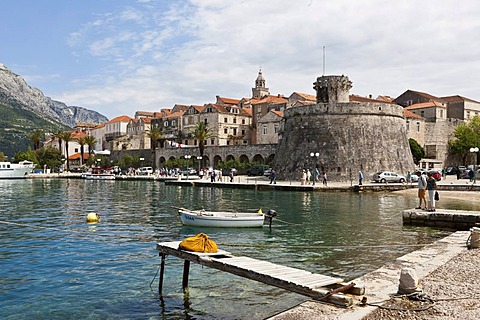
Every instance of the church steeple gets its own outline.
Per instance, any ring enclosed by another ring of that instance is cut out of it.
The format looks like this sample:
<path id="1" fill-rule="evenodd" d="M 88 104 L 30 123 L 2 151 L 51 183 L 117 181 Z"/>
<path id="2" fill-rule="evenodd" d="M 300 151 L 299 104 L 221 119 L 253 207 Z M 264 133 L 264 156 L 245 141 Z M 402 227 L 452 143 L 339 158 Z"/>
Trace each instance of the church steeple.
<path id="1" fill-rule="evenodd" d="M 270 94 L 269 89 L 265 87 L 265 79 L 263 76 L 261 69 L 259 69 L 258 75 L 255 81 L 255 88 L 252 88 L 252 98 L 256 99 L 260 99 L 265 96 Z"/>

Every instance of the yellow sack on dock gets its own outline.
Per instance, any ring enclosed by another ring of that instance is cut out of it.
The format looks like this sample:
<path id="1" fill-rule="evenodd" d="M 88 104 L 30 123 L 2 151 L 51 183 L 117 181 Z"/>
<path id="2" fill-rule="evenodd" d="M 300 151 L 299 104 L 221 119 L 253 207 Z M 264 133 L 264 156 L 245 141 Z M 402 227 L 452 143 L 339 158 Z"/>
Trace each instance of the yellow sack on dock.
<path id="1" fill-rule="evenodd" d="M 195 236 L 184 239 L 179 245 L 179 249 L 188 251 L 197 252 L 215 253 L 218 249 L 216 243 L 212 240 L 204 233 L 200 233 Z"/>

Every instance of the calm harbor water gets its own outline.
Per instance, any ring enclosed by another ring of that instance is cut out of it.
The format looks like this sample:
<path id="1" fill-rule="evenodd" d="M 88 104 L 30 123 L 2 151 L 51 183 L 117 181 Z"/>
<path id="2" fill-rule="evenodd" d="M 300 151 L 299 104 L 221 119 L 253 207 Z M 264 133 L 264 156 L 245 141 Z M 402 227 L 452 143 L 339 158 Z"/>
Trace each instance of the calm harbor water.
<path id="1" fill-rule="evenodd" d="M 190 269 L 189 296 L 184 296 L 181 288 L 183 261 L 174 257 L 167 257 L 163 300 L 158 298 L 158 275 L 154 281 L 160 261 L 156 248 L 156 242 L 181 240 L 201 232 L 207 233 L 221 248 L 234 254 L 247 256 L 350 280 L 375 269 L 396 258 L 415 249 L 413 245 L 433 242 L 448 232 L 402 225 L 401 212 L 418 204 L 415 197 L 391 193 L 317 193 L 166 186 L 162 182 L 146 181 L 93 181 L 60 179 L 34 180 L 0 180 L 0 319 L 262 319 L 308 299 L 287 291 L 193 264 Z M 238 211 L 275 209 L 279 215 L 272 229 L 212 229 L 183 227 L 173 206 Z M 100 213 L 101 223 L 85 224 L 86 215 L 93 211 Z"/>

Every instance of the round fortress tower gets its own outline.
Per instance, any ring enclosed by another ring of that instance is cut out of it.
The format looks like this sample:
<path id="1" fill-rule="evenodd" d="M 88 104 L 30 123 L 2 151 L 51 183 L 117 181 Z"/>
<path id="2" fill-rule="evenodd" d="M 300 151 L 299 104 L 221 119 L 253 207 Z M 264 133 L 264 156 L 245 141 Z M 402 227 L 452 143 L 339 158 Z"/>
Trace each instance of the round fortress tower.
<path id="1" fill-rule="evenodd" d="M 279 179 L 292 180 L 299 180 L 303 169 L 313 169 L 316 165 L 321 175 L 324 171 L 330 181 L 357 181 L 358 170 L 362 170 L 365 181 L 369 181 L 374 173 L 383 170 L 392 171 L 406 175 L 408 170 L 413 171 L 415 167 L 407 138 L 402 107 L 396 104 L 377 102 L 371 99 L 363 99 L 367 102 L 350 102 L 349 93 L 353 83 L 347 77 L 343 76 L 326 76 L 318 77 L 313 87 L 317 92 L 317 104 L 293 107 L 285 110 L 279 141 L 277 147 L 273 166 L 276 170 Z M 311 157 L 311 153 L 319 153 L 318 157 Z"/>

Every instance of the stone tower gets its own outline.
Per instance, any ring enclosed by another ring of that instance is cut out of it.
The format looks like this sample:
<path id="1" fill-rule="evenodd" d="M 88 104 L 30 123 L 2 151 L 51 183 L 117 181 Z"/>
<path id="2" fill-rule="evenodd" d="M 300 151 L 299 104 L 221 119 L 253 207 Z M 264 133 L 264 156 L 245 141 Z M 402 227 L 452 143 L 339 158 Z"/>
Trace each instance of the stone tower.
<path id="1" fill-rule="evenodd" d="M 314 84 L 314 88 L 317 92 L 317 104 L 292 107 L 284 110 L 284 117 L 277 147 L 273 166 L 276 170 L 279 179 L 294 180 L 299 180 L 302 170 L 307 168 L 311 170 L 316 166 L 321 173 L 325 172 L 329 180 L 336 181 L 357 181 L 357 173 L 361 169 L 367 182 L 374 173 L 383 170 L 393 171 L 406 175 L 407 171 L 415 168 L 407 137 L 402 107 L 398 105 L 369 99 L 364 102 L 349 102 L 349 92 L 353 83 L 345 76 L 321 76 Z M 312 158 L 311 153 L 319 155 Z"/>
<path id="2" fill-rule="evenodd" d="M 252 98 L 256 99 L 260 99 L 265 96 L 270 94 L 269 89 L 265 87 L 266 83 L 266 82 L 262 74 L 261 68 L 255 81 L 255 88 L 252 88 Z"/>

